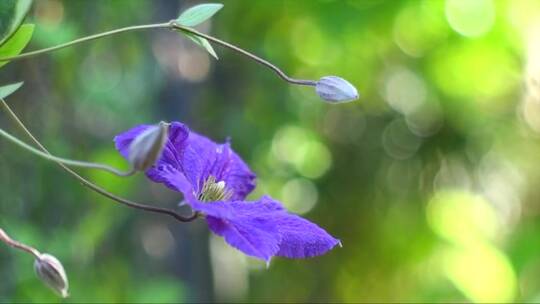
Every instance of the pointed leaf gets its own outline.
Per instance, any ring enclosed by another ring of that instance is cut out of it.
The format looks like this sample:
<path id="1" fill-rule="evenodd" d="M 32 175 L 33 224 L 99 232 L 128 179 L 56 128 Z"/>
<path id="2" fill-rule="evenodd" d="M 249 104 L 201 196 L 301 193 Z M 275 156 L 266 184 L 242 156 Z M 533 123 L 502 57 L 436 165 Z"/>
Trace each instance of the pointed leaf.
<path id="1" fill-rule="evenodd" d="M 25 24 L 20 27 L 17 31 L 4 45 L 0 46 L 0 58 L 9 57 L 17 55 L 23 50 L 30 40 L 32 36 L 34 29 L 34 24 Z M 1 67 L 10 61 L 0 61 L 0 67 Z"/>
<path id="2" fill-rule="evenodd" d="M 214 4 L 201 4 L 190 8 L 185 11 L 178 17 L 176 21 L 181 25 L 190 27 L 195 26 L 205 21 L 211 17 L 220 10 L 223 6 L 223 4 L 212 3 Z"/>
<path id="3" fill-rule="evenodd" d="M 33 0 L 2 0 L 0 3 L 0 45 L 4 44 L 11 36 L 15 33 L 22 23 L 31 6 Z"/>
<path id="4" fill-rule="evenodd" d="M 0 36 L 2 41 L 4 37 L 8 36 L 11 25 L 13 20 L 15 16 L 15 10 L 17 2 L 16 0 L 8 0 L 4 1 L 0 1 Z"/>
<path id="5" fill-rule="evenodd" d="M 218 56 L 212 46 L 207 39 L 203 38 L 187 32 L 181 32 L 185 35 L 198 45 L 204 49 L 217 60 L 219 59 Z"/>
<path id="6" fill-rule="evenodd" d="M 13 93 L 20 88 L 23 84 L 23 82 L 18 82 L 20 83 L 16 83 L 3 86 L 0 86 L 0 99 L 4 99 Z"/>

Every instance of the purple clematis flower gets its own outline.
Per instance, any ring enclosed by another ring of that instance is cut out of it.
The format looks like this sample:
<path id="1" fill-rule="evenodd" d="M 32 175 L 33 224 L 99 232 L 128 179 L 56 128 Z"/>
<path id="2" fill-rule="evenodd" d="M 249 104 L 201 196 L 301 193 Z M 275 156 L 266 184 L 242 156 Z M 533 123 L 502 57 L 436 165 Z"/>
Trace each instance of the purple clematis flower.
<path id="1" fill-rule="evenodd" d="M 266 195 L 256 201 L 245 201 L 246 196 L 255 188 L 255 175 L 244 162 L 231 148 L 229 142 L 218 144 L 201 135 L 190 131 L 186 125 L 174 121 L 169 127 L 168 139 L 161 156 L 153 167 L 146 171 L 147 177 L 155 182 L 162 183 L 171 189 L 183 193 L 184 199 L 193 210 L 205 215 L 206 220 L 211 231 L 223 237 L 227 243 L 248 255 L 268 261 L 275 255 L 289 258 L 306 258 L 324 254 L 340 242 L 318 226 L 296 215 L 288 213 L 280 203 Z M 129 146 L 133 140 L 151 126 L 147 125 L 140 125 L 116 136 L 115 141 L 116 147 L 125 158 L 129 158 Z"/>

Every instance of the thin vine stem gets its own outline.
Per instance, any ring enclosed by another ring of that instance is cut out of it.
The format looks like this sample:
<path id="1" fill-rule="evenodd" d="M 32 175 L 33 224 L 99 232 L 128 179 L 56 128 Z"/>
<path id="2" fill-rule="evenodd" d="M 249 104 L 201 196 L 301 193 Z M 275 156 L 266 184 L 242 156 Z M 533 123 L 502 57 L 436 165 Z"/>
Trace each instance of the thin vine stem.
<path id="1" fill-rule="evenodd" d="M 161 28 L 169 28 L 171 27 L 169 23 L 161 23 L 157 24 L 150 24 L 146 25 L 130 26 L 105 32 L 92 35 L 85 37 L 80 38 L 64 43 L 54 46 L 13 56 L 0 58 L 0 62 L 3 61 L 9 61 L 18 60 L 39 55 L 51 52 L 72 46 L 82 43 L 117 34 L 126 32 L 133 31 L 148 29 Z"/>
<path id="2" fill-rule="evenodd" d="M 16 249 L 24 251 L 31 254 L 36 258 L 39 258 L 41 254 L 38 250 L 28 245 L 22 243 L 18 241 L 14 240 L 1 228 L 0 229 L 0 241 L 1 241 L 7 245 Z"/>
<path id="3" fill-rule="evenodd" d="M 128 171 L 122 171 L 110 166 L 103 164 L 74 160 L 58 157 L 41 151 L 25 143 L 14 136 L 1 129 L 0 130 L 0 136 L 2 136 L 13 143 L 34 154 L 48 160 L 56 162 L 61 163 L 67 166 L 80 167 L 103 170 L 119 176 L 125 177 L 133 175 L 137 171 L 132 168 Z"/>
<path id="4" fill-rule="evenodd" d="M 236 52 L 251 59 L 260 64 L 272 70 L 281 78 L 287 82 L 298 85 L 315 86 L 317 82 L 312 80 L 296 79 L 288 76 L 279 68 L 275 65 L 264 59 L 258 56 L 239 47 L 214 37 L 200 32 L 192 28 L 180 25 L 175 20 L 171 20 L 169 23 L 172 28 L 181 31 L 187 32 L 200 37 L 208 40 L 223 47 L 227 48 Z"/>
<path id="5" fill-rule="evenodd" d="M 196 211 L 191 215 L 186 217 L 173 210 L 134 202 L 111 193 L 83 177 L 65 165 L 59 162 L 56 162 L 61 168 L 79 181 L 83 185 L 101 195 L 119 203 L 132 208 L 150 212 L 168 215 L 181 222 L 189 222 L 198 219 L 199 215 Z M 0 103 L 9 115 L 10 117 L 23 132 L 44 152 L 48 154 L 51 154 L 29 130 L 9 106 L 4 99 L 0 99 Z"/>
<path id="6" fill-rule="evenodd" d="M 76 45 L 82 43 L 126 32 L 150 29 L 157 29 L 162 28 L 179 31 L 186 32 L 208 40 L 216 44 L 236 52 L 274 71 L 279 77 L 285 81 L 296 85 L 315 86 L 317 82 L 312 80 L 299 79 L 293 78 L 284 73 L 280 68 L 266 60 L 237 46 L 214 37 L 200 32 L 192 28 L 180 25 L 174 19 L 166 23 L 160 23 L 134 26 L 130 26 L 80 38 L 75 40 L 39 50 L 24 53 L 14 56 L 0 58 L 0 62 L 5 61 L 11 61 L 23 59 L 51 52 Z"/>

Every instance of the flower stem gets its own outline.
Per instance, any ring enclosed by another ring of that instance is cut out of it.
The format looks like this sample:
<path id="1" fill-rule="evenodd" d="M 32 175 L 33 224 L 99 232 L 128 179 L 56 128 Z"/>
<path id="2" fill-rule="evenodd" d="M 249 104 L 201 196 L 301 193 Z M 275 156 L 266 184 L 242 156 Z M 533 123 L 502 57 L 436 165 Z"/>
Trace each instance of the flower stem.
<path id="1" fill-rule="evenodd" d="M 26 252 L 32 254 L 35 258 L 39 258 L 40 254 L 40 252 L 36 249 L 32 247 L 12 239 L 12 238 L 8 236 L 6 232 L 1 228 L 0 229 L 0 240 L 9 246 Z"/>
<path id="2" fill-rule="evenodd" d="M 195 220 L 200 215 L 196 212 L 187 217 L 180 214 L 173 210 L 134 202 L 111 193 L 88 180 L 78 174 L 65 165 L 60 162 L 56 163 L 65 171 L 71 175 L 83 185 L 101 195 L 126 206 L 137 209 L 155 213 L 165 214 L 170 216 L 181 222 L 189 222 Z M 26 127 L 15 113 L 11 109 L 7 103 L 2 99 L 0 99 L 0 103 L 9 115 L 10 117 L 23 132 L 44 152 L 50 154 L 49 152 L 31 132 Z"/>
<path id="3" fill-rule="evenodd" d="M 296 79 L 288 76 L 279 68 L 270 62 L 255 55 L 239 47 L 209 35 L 200 32 L 192 28 L 180 25 L 174 20 L 169 21 L 171 22 L 126 27 L 84 37 L 68 42 L 51 47 L 25 53 L 14 56 L 0 58 L 0 62 L 17 60 L 44 54 L 89 41 L 126 32 L 149 29 L 166 28 L 189 33 L 208 40 L 223 47 L 230 49 L 272 70 L 283 80 L 292 84 L 298 85 L 315 86 L 317 82 L 312 80 Z"/>
<path id="4" fill-rule="evenodd" d="M 67 159 L 54 156 L 41 151 L 25 143 L 12 135 L 1 129 L 0 130 L 0 135 L 12 142 L 16 144 L 34 154 L 39 156 L 45 159 L 56 162 L 61 163 L 67 166 L 82 167 L 87 168 L 98 169 L 106 171 L 122 177 L 130 176 L 137 172 L 133 168 L 128 171 L 121 171 L 115 168 L 103 164 L 88 162 Z"/>
<path id="5" fill-rule="evenodd" d="M 192 28 L 180 25 L 175 20 L 171 20 L 169 23 L 172 28 L 180 31 L 187 32 L 200 37 L 208 40 L 229 49 L 234 51 L 274 71 L 279 77 L 288 82 L 294 84 L 300 85 L 315 86 L 317 81 L 310 80 L 298 79 L 292 78 L 288 76 L 279 68 L 273 64 L 268 61 L 257 56 L 239 47 L 214 37 L 200 32 Z"/>
<path id="6" fill-rule="evenodd" d="M 113 30 L 80 38 L 69 42 L 64 43 L 51 47 L 25 53 L 14 56 L 0 58 L 0 62 L 3 61 L 10 61 L 22 59 L 39 55 L 51 52 L 79 44 L 85 42 L 125 32 L 141 30 L 145 29 L 162 28 L 170 28 L 169 23 L 162 23 L 158 24 L 151 24 L 147 25 L 131 26 Z"/>

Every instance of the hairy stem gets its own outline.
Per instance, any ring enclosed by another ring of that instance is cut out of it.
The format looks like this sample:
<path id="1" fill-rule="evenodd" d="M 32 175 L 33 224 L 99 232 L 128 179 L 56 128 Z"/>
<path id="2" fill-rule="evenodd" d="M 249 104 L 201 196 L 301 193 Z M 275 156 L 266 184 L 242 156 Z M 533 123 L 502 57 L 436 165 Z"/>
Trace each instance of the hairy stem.
<path id="1" fill-rule="evenodd" d="M 0 130 L 0 135 L 12 142 L 32 153 L 41 157 L 47 160 L 56 162 L 61 163 L 67 166 L 81 167 L 95 169 L 103 170 L 114 174 L 120 176 L 124 177 L 133 175 L 137 171 L 132 168 L 128 171 L 122 171 L 107 165 L 103 164 L 73 160 L 57 157 L 53 155 L 43 152 L 23 142 L 17 138 L 12 135 L 1 129 Z"/>
<path id="2" fill-rule="evenodd" d="M 17 60 L 44 54 L 89 41 L 114 35 L 125 32 L 150 29 L 163 28 L 185 32 L 189 33 L 208 40 L 223 47 L 230 49 L 272 70 L 282 79 L 287 82 L 298 85 L 315 86 L 317 82 L 312 80 L 296 79 L 288 76 L 279 68 L 270 62 L 255 55 L 239 47 L 209 35 L 200 32 L 192 28 L 180 25 L 174 20 L 169 21 L 171 22 L 126 27 L 97 34 L 92 35 L 61 44 L 51 47 L 25 53 L 14 56 L 0 58 L 0 62 Z"/>
<path id="3" fill-rule="evenodd" d="M 181 222 L 189 222 L 194 220 L 199 216 L 196 212 L 191 215 L 186 217 L 170 209 L 153 206 L 134 202 L 118 196 L 109 192 L 81 176 L 62 163 L 58 162 L 57 163 L 60 167 L 79 181 L 83 185 L 99 194 L 119 203 L 127 206 L 133 208 L 155 213 L 165 214 L 170 216 Z M 7 103 L 2 99 L 0 99 L 1 104 L 10 117 L 23 132 L 44 152 L 50 155 L 49 151 L 40 143 L 26 127 L 18 117 L 11 109 Z"/>
<path id="4" fill-rule="evenodd" d="M 36 249 L 32 247 L 12 239 L 12 238 L 8 236 L 6 232 L 1 228 L 0 229 L 0 240 L 9 246 L 26 252 L 32 254 L 35 258 L 39 258 L 40 254 L 40 252 Z"/>

